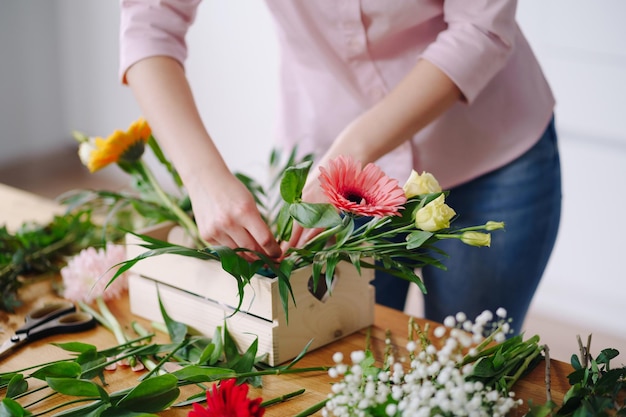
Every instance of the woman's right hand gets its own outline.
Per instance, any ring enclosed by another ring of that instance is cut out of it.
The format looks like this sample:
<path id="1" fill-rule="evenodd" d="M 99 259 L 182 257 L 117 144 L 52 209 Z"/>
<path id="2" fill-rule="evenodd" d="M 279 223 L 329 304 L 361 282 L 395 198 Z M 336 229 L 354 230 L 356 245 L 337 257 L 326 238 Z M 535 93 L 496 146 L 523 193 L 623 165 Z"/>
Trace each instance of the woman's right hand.
<path id="1" fill-rule="evenodd" d="M 187 186 L 201 237 L 210 244 L 216 246 L 220 245 L 232 248 L 246 248 L 263 254 L 274 259 L 279 258 L 282 252 L 272 233 L 260 214 L 253 197 L 246 187 L 232 173 L 223 173 L 219 176 L 209 175 L 196 176 L 194 180 L 188 181 Z M 249 261 L 258 258 L 250 253 L 244 252 L 240 254 Z"/>

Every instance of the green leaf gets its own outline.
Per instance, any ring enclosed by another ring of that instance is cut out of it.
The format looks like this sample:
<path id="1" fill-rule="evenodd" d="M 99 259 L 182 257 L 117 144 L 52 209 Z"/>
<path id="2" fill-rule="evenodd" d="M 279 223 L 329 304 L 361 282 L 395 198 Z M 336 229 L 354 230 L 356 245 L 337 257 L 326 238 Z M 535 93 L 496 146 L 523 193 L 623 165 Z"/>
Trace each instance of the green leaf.
<path id="1" fill-rule="evenodd" d="M 210 357 L 209 362 L 210 365 L 214 365 L 219 361 L 223 354 L 223 340 L 221 335 L 222 329 L 220 325 L 215 329 L 212 341 L 215 347 Z"/>
<path id="2" fill-rule="evenodd" d="M 51 389 L 65 395 L 85 397 L 100 397 L 103 399 L 108 400 L 108 395 L 101 386 L 91 381 L 82 379 L 49 377 L 45 379 Z"/>
<path id="3" fill-rule="evenodd" d="M 320 203 L 310 203 L 303 202 L 292 204 L 289 209 L 290 215 L 301 225 L 306 228 L 331 228 L 339 225 L 342 223 L 342 219 L 332 204 Z"/>
<path id="4" fill-rule="evenodd" d="M 293 219 L 290 214 L 290 208 L 291 204 L 285 203 L 280 209 L 276 218 L 277 239 L 283 241 L 288 241 L 291 237 L 293 225 Z"/>
<path id="5" fill-rule="evenodd" d="M 313 341 L 313 339 L 311 339 L 305 346 L 299 354 L 286 366 L 282 369 L 289 369 L 293 367 L 296 364 L 304 357 Z"/>
<path id="6" fill-rule="evenodd" d="M 24 378 L 22 374 L 15 374 L 11 379 L 8 385 L 6 393 L 6 397 L 13 398 L 21 394 L 25 393 L 28 389 L 28 383 Z"/>
<path id="7" fill-rule="evenodd" d="M 209 362 L 211 357 L 213 356 L 213 353 L 216 349 L 216 345 L 212 343 L 208 344 L 204 348 L 197 361 L 198 364 L 203 364 Z"/>
<path id="8" fill-rule="evenodd" d="M 484 357 L 479 359 L 475 365 L 472 374 L 473 377 L 477 377 L 488 378 L 497 375 L 497 371 L 494 368 L 492 362 L 489 357 Z"/>
<path id="9" fill-rule="evenodd" d="M 165 374 L 149 378 L 141 382 L 116 404 L 115 407 L 122 408 L 137 412 L 152 413 L 162 411 L 168 407 L 178 398 L 180 390 L 177 385 L 178 380 L 173 374 Z"/>
<path id="10" fill-rule="evenodd" d="M 82 369 L 78 363 L 72 361 L 70 362 L 60 362 L 51 364 L 40 368 L 31 374 L 31 376 L 37 379 L 44 380 L 48 377 L 58 377 L 75 378 L 81 375 Z"/>
<path id="11" fill-rule="evenodd" d="M 280 194 L 284 201 L 291 204 L 300 201 L 302 193 L 312 162 L 310 161 L 306 161 L 286 169 L 281 180 L 280 187 Z"/>
<path id="12" fill-rule="evenodd" d="M 224 323 L 223 338 L 223 344 L 225 357 L 227 362 L 230 362 L 236 359 L 239 355 L 239 351 L 235 341 L 230 334 L 227 327 L 227 323 Z"/>
<path id="13" fill-rule="evenodd" d="M 187 381 L 199 383 L 200 382 L 209 382 L 234 377 L 236 373 L 231 369 L 215 367 L 209 367 L 194 365 L 189 365 L 170 373 L 181 381 Z"/>
<path id="14" fill-rule="evenodd" d="M 415 249 L 420 247 L 429 239 L 433 236 L 433 233 L 419 230 L 417 231 L 411 232 L 407 238 L 407 244 L 406 248 L 410 250 Z"/>
<path id="15" fill-rule="evenodd" d="M 51 343 L 54 345 L 66 351 L 72 352 L 83 353 L 91 351 L 97 351 L 96 346 L 89 344 L 78 342 L 68 342 L 66 343 Z"/>
<path id="16" fill-rule="evenodd" d="M 334 273 L 337 265 L 339 261 L 338 255 L 333 255 L 328 258 L 326 262 L 326 267 L 325 276 L 326 286 L 329 296 L 332 292 L 332 286 L 334 277 Z"/>
<path id="17" fill-rule="evenodd" d="M 608 369 L 608 367 L 609 363 L 611 359 L 613 359 L 619 355 L 619 351 L 617 349 L 611 348 L 606 348 L 608 349 L 603 349 L 596 359 L 597 363 L 604 364 L 606 364 Z"/>
<path id="18" fill-rule="evenodd" d="M 33 415 L 29 411 L 25 410 L 18 402 L 8 397 L 3 399 L 0 403 L 0 417 L 25 417 Z"/>
<path id="19" fill-rule="evenodd" d="M 355 229 L 355 224 L 354 220 L 352 216 L 346 216 L 341 220 L 344 226 L 335 236 L 335 243 L 334 248 L 340 248 L 351 238 L 353 233 Z"/>
<path id="20" fill-rule="evenodd" d="M 174 320 L 170 317 L 165 308 L 160 297 L 160 293 L 157 287 L 159 307 L 162 317 L 168 330 L 169 336 L 173 343 L 178 343 L 182 342 L 185 338 L 187 334 L 187 326 L 184 324 Z"/>
<path id="21" fill-rule="evenodd" d="M 155 138 L 151 135 L 148 141 L 148 144 L 150 148 L 159 162 L 165 167 L 170 174 L 176 185 L 180 188 L 183 186 L 182 180 L 171 163 L 166 157 Z"/>
<path id="22" fill-rule="evenodd" d="M 256 356 L 258 349 L 258 339 L 255 338 L 246 351 L 243 355 L 239 355 L 235 360 L 228 363 L 228 367 L 232 369 L 238 373 L 250 372 L 254 369 L 254 365 L 256 360 Z"/>

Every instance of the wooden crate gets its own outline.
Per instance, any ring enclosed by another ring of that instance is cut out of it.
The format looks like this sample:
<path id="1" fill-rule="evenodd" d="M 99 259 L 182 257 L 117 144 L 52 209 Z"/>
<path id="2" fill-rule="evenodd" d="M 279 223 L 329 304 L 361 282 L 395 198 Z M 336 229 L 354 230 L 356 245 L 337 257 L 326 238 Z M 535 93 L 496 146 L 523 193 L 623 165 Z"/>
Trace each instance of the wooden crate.
<path id="1" fill-rule="evenodd" d="M 374 320 L 374 287 L 369 283 L 374 278 L 372 269 L 364 269 L 360 276 L 352 264 L 340 263 L 337 268 L 331 294 L 319 299 L 309 291 L 311 268 L 303 268 L 296 271 L 289 277 L 297 305 L 290 301 L 287 320 L 280 299 L 277 279 L 256 275 L 251 280 L 251 285 L 246 286 L 243 303 L 240 312 L 233 314 L 238 302 L 238 294 L 236 280 L 222 269 L 219 262 L 202 260 L 176 255 L 160 255 L 139 262 L 133 266 L 129 284 L 130 309 L 132 313 L 150 320 L 162 322 L 157 294 L 159 294 L 167 312 L 174 319 L 184 323 L 203 334 L 212 336 L 217 326 L 223 326 L 225 322 L 241 350 L 245 350 L 254 340 L 258 338 L 258 354 L 267 354 L 266 362 L 273 366 L 290 360 L 299 354 L 307 343 L 312 340 L 311 349 L 320 347 L 372 324 Z M 137 244 L 142 240 L 130 234 L 127 238 L 127 258 L 133 258 L 147 250 Z M 172 230 L 172 225 L 160 225 L 142 233 L 166 241 Z"/>

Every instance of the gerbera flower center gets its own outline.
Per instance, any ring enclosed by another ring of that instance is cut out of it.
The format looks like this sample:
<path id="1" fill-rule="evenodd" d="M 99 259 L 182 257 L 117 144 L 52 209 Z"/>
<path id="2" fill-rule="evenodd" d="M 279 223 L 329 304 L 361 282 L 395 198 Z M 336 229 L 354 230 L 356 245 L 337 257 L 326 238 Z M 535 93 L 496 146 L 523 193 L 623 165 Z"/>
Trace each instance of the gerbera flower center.
<path id="1" fill-rule="evenodd" d="M 131 144 L 124 150 L 120 156 L 119 160 L 126 162 L 134 162 L 138 160 L 143 155 L 145 148 L 145 142 L 140 138 Z"/>
<path id="2" fill-rule="evenodd" d="M 358 204 L 367 204 L 367 199 L 360 193 L 359 193 L 352 190 L 348 192 L 343 196 L 349 201 Z"/>

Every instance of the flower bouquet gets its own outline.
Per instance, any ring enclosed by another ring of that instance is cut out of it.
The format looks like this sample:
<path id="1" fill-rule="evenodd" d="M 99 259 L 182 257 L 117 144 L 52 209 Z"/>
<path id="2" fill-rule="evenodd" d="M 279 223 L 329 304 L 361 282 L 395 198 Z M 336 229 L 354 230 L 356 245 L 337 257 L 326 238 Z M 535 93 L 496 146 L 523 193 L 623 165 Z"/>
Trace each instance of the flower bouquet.
<path id="1" fill-rule="evenodd" d="M 504 228 L 501 222 L 493 222 L 456 230 L 450 226 L 456 214 L 445 202 L 446 195 L 432 175 L 413 173 L 402 187 L 373 164 L 364 166 L 343 155 L 320 169 L 320 185 L 330 203 L 309 203 L 302 200 L 302 193 L 313 163 L 309 156 L 297 161 L 294 152 L 282 162 L 279 153 L 273 153 L 270 160 L 273 176 L 267 188 L 245 175 L 237 175 L 255 197 L 260 211 L 278 241 L 289 241 L 295 221 L 304 227 L 322 231 L 301 247 L 290 248 L 281 260 L 272 260 L 257 252 L 257 260 L 249 261 L 240 255 L 249 249 L 208 246 L 199 235 L 185 191 L 175 171 L 158 146 L 146 122 L 140 118 L 125 132 L 117 131 L 107 138 L 90 138 L 79 134 L 81 160 L 93 172 L 115 162 L 133 178 L 136 194 L 105 192 L 78 192 L 67 196 L 65 201 L 72 207 L 101 206 L 110 208 L 105 218 L 111 220 L 122 215 L 139 219 L 141 227 L 133 227 L 130 232 L 129 259 L 121 264 L 115 276 L 132 269 L 154 283 L 136 281 L 138 294 L 147 295 L 133 302 L 133 284 L 131 280 L 131 306 L 143 306 L 143 310 L 132 309 L 134 313 L 156 319 L 159 315 L 157 297 L 171 298 L 168 308 L 185 305 L 187 321 L 199 316 L 215 316 L 220 323 L 229 316 L 235 321 L 234 313 L 243 310 L 268 322 L 268 350 L 275 360 L 283 361 L 300 350 L 304 343 L 292 334 L 283 334 L 279 329 L 295 322 L 294 330 L 300 328 L 301 337 L 314 337 L 319 346 L 371 324 L 373 320 L 373 289 L 368 285 L 376 269 L 417 284 L 422 291 L 427 292 L 417 271 L 426 264 L 444 268 L 441 260 L 445 255 L 435 245 L 441 239 L 458 239 L 462 245 L 490 246 L 490 231 Z M 178 185 L 177 196 L 165 192 L 142 158 L 147 144 Z M 171 226 L 165 226 L 165 221 L 178 225 L 188 238 L 184 244 L 167 241 Z M 291 353 L 283 355 L 277 354 L 276 339 L 296 341 Z M 259 333 L 259 322 L 243 324 L 240 332 Z M 189 299 L 189 293 L 214 302 L 210 311 L 204 309 L 197 298 Z M 158 224 L 152 231 L 142 228 L 150 224 Z M 323 322 L 330 323 L 327 327 L 314 331 Z M 338 318 L 347 318 L 348 323 L 338 323 Z"/>

